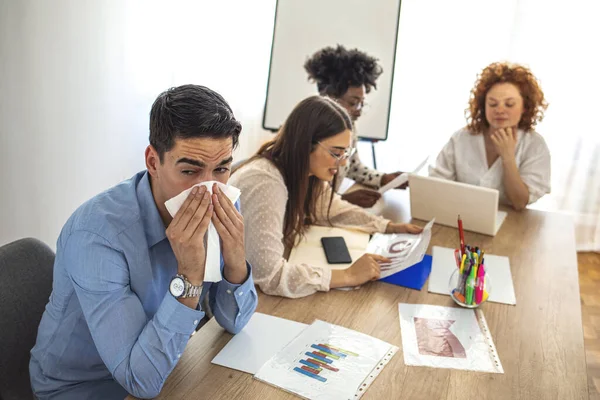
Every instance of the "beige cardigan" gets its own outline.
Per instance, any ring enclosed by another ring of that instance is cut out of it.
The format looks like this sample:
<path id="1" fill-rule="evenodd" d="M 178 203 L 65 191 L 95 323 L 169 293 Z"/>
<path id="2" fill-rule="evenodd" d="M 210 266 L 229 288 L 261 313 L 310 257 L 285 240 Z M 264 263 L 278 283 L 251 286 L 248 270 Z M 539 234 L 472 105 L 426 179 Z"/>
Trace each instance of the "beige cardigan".
<path id="1" fill-rule="evenodd" d="M 286 250 L 283 241 L 283 229 L 288 193 L 283 177 L 275 165 L 265 159 L 258 159 L 242 167 L 231 176 L 229 183 L 241 190 L 241 211 L 244 218 L 246 256 L 253 268 L 254 282 L 267 294 L 296 298 L 306 296 L 316 292 L 329 290 L 331 278 L 331 269 L 305 264 L 290 264 L 284 256 Z M 330 221 L 334 227 L 350 227 L 370 233 L 384 232 L 390 220 L 370 214 L 361 208 L 344 201 L 339 195 L 334 194 L 330 211 Z M 317 225 L 326 225 L 326 211 L 331 192 L 329 186 L 317 204 Z"/>

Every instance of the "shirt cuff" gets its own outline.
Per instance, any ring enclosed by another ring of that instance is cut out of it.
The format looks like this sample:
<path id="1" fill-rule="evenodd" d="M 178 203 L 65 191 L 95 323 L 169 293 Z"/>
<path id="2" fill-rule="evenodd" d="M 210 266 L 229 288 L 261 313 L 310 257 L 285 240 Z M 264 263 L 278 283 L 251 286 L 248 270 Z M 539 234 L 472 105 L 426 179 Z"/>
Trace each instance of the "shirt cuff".
<path id="1" fill-rule="evenodd" d="M 226 294 L 230 296 L 233 295 L 238 306 L 239 310 L 244 310 L 245 306 L 248 301 L 252 301 L 251 293 L 255 292 L 254 283 L 252 276 L 252 268 L 250 264 L 246 261 L 247 271 L 247 279 L 243 283 L 239 284 L 235 284 L 227 281 L 223 273 L 223 278 L 218 287 L 219 294 Z"/>
<path id="2" fill-rule="evenodd" d="M 168 292 L 167 292 L 158 310 L 155 315 L 155 317 L 160 324 L 168 330 L 183 334 L 191 335 L 195 330 L 197 326 L 204 316 L 205 312 L 190 308 L 181 303 Z"/>
<path id="3" fill-rule="evenodd" d="M 329 268 L 323 268 L 322 271 L 321 283 L 319 289 L 321 291 L 329 291 L 330 289 L 332 274 L 332 270 Z"/>
<path id="4" fill-rule="evenodd" d="M 375 222 L 376 228 L 376 232 L 382 233 L 386 233 L 388 224 L 392 223 L 392 221 L 381 217 L 379 217 Z"/>
<path id="5" fill-rule="evenodd" d="M 372 181 L 372 185 L 376 187 L 376 188 L 380 188 L 382 186 L 381 181 L 384 174 L 385 173 L 379 173 L 378 171 L 379 176 L 375 176 Z"/>

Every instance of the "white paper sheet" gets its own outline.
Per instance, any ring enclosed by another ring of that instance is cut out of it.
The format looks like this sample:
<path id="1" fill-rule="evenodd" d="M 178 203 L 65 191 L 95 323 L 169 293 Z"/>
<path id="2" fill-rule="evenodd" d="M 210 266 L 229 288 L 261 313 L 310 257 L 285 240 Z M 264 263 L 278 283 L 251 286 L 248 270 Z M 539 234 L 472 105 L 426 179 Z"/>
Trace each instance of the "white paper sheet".
<path id="1" fill-rule="evenodd" d="M 203 280 L 206 282 L 217 282 L 222 280 L 220 265 L 220 240 L 217 232 L 212 222 L 211 222 L 208 229 L 205 270 L 205 275 Z M 182 192 L 178 195 L 166 201 L 165 206 L 172 217 L 174 217 L 187 198 L 194 187 L 205 186 L 212 195 L 213 184 L 217 184 L 220 190 L 234 203 L 237 201 L 241 193 L 239 189 L 216 181 L 208 181 L 197 184 Z"/>
<path id="2" fill-rule="evenodd" d="M 435 221 L 435 218 L 425 225 L 421 234 L 417 235 L 404 233 L 400 234 L 384 234 L 378 233 L 374 234 L 366 249 L 366 253 L 377 254 L 386 257 L 392 260 L 390 264 L 385 263 L 381 263 L 381 278 L 385 278 L 403 270 L 422 261 L 430 241 L 431 237 L 431 229 Z"/>
<path id="3" fill-rule="evenodd" d="M 517 304 L 508 257 L 492 255 L 486 253 L 484 257 L 485 266 L 485 270 L 491 281 L 491 290 L 488 301 L 513 305 Z M 449 295 L 449 280 L 451 275 L 456 269 L 456 264 L 454 256 L 454 249 L 434 246 L 432 250 L 432 269 L 428 284 L 428 291 L 434 293 Z"/>
<path id="4" fill-rule="evenodd" d="M 252 374 L 256 374 L 260 368 L 264 364 L 305 329 L 308 325 L 298 322 L 280 318 L 260 313 L 254 313 L 250 320 L 241 332 L 234 336 L 224 348 L 213 358 L 212 363 Z"/>
<path id="5" fill-rule="evenodd" d="M 367 335 L 339 326 L 316 320 L 291 342 L 260 368 L 255 378 L 282 389 L 308 399 L 358 399 L 367 390 L 368 386 L 394 355 L 398 349 L 397 347 Z"/>
<path id="6" fill-rule="evenodd" d="M 395 178 L 394 179 L 378 189 L 378 192 L 382 194 L 401 185 L 405 184 L 408 180 L 408 173 L 405 172 Z"/>
<path id="7" fill-rule="evenodd" d="M 399 309 L 404 361 L 406 365 L 435 367 L 497 373 L 504 372 L 483 313 L 480 309 L 475 310 L 428 305 L 399 303 Z"/>
<path id="8" fill-rule="evenodd" d="M 382 194 L 388 191 L 404 184 L 408 181 L 408 175 L 410 175 L 406 172 L 396 177 L 396 178 L 380 188 L 378 191 Z M 428 156 L 411 172 L 415 174 L 424 167 L 428 160 L 429 156 Z"/>

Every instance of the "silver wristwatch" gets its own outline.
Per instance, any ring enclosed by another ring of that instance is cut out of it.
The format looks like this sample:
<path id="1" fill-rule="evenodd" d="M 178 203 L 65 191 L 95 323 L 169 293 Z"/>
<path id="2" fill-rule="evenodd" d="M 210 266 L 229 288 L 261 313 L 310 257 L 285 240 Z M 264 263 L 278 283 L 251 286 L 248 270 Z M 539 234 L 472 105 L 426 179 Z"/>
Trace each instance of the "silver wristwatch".
<path id="1" fill-rule="evenodd" d="M 177 299 L 184 298 L 199 297 L 201 293 L 202 288 L 202 284 L 198 286 L 193 286 L 184 275 L 178 274 L 173 277 L 170 283 L 169 288 L 170 293 Z"/>

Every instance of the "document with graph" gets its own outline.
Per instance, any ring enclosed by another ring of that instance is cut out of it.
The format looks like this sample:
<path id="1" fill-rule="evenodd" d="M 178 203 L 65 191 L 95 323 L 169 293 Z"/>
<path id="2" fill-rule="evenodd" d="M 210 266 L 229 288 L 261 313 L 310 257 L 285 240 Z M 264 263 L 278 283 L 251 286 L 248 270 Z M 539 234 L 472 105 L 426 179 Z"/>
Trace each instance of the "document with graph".
<path id="1" fill-rule="evenodd" d="M 359 399 L 381 371 L 398 350 L 398 347 L 361 333 L 322 321 L 318 319 L 261 367 L 255 378 L 307 399 Z"/>

